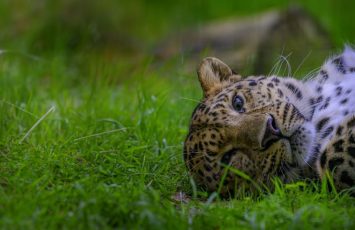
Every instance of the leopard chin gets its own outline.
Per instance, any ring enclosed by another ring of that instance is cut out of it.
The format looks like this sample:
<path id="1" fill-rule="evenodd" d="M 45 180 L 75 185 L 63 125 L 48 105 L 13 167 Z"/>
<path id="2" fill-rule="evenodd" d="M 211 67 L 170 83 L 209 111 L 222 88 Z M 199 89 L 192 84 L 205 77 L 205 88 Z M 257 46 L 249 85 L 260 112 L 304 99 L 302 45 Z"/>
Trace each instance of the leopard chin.
<path id="1" fill-rule="evenodd" d="M 296 165 L 301 167 L 308 166 L 314 164 L 314 159 L 315 161 L 314 154 L 311 153 L 314 152 L 317 147 L 316 144 L 316 130 L 313 124 L 312 123 L 307 121 L 303 124 L 291 135 L 289 139 L 290 141 L 290 147 L 291 149 L 290 154 L 294 159 Z"/>

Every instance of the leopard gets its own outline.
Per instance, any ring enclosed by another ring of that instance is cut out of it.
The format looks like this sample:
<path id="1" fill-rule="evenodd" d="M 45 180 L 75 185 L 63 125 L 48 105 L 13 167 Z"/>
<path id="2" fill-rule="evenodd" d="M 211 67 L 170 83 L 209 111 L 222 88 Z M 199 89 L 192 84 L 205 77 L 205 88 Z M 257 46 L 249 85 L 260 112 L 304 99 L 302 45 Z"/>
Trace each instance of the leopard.
<path id="1" fill-rule="evenodd" d="M 289 76 L 268 75 L 242 76 L 233 71 L 229 66 L 217 58 L 213 57 L 205 57 L 197 69 L 197 75 L 203 94 L 192 114 L 188 131 L 183 147 L 183 158 L 190 176 L 198 187 L 209 193 L 216 192 L 223 196 L 253 193 L 261 188 L 272 189 L 276 178 L 283 183 L 290 183 L 305 179 L 321 181 L 327 180 L 330 174 L 334 186 L 337 191 L 351 190 L 355 183 L 355 50 L 347 44 L 341 54 L 330 56 L 312 76 L 301 79 Z"/>

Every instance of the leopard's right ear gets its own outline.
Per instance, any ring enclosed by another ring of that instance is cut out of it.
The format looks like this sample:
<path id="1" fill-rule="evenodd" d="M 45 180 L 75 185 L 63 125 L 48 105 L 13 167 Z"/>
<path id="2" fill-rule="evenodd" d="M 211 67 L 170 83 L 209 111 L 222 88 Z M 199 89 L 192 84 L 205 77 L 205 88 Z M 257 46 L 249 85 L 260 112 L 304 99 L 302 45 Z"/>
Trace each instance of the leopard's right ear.
<path id="1" fill-rule="evenodd" d="M 235 82 L 241 79 L 241 75 L 235 75 L 231 69 L 225 63 L 218 59 L 213 57 L 206 57 L 201 63 L 197 71 L 199 80 L 204 93 L 205 98 L 212 92 L 221 89 L 225 83 Z"/>

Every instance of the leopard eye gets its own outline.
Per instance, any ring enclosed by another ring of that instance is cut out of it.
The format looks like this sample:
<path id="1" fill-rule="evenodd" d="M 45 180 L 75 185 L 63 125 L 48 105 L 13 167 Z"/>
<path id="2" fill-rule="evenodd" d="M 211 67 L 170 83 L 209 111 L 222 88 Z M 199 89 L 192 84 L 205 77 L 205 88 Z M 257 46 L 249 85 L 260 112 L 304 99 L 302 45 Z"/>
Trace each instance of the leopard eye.
<path id="1" fill-rule="evenodd" d="M 242 113 L 246 110 L 243 108 L 244 104 L 244 102 L 243 98 L 237 95 L 237 96 L 234 97 L 232 103 L 233 107 L 237 112 Z"/>

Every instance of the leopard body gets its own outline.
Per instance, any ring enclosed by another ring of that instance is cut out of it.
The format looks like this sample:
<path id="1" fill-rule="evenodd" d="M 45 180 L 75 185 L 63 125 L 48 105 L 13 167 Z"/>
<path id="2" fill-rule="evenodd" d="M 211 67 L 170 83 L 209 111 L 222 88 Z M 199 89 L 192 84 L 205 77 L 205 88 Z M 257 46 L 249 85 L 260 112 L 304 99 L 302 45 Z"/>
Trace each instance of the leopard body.
<path id="1" fill-rule="evenodd" d="M 314 77 L 302 80 L 289 77 L 269 76 L 256 76 L 242 77 L 236 74 L 223 62 L 215 58 L 204 58 L 198 70 L 198 76 L 204 94 L 203 98 L 194 111 L 191 119 L 189 131 L 184 144 L 184 159 L 190 173 L 196 182 L 208 191 L 218 191 L 224 194 L 255 189 L 255 184 L 262 184 L 271 187 L 273 178 L 278 177 L 284 182 L 294 181 L 303 178 L 315 178 L 324 179 L 327 171 L 333 175 L 334 183 L 339 190 L 351 188 L 355 183 L 355 51 L 347 46 L 342 54 L 328 59 Z"/>

